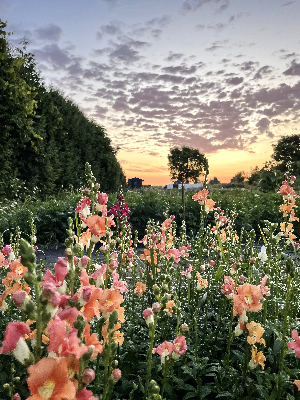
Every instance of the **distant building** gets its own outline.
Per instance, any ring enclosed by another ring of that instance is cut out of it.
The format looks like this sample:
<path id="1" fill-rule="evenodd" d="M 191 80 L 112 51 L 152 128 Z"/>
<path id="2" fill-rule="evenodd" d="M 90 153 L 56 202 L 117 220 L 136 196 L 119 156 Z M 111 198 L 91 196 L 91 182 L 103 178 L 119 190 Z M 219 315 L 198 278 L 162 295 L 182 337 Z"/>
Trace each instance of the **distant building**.
<path id="1" fill-rule="evenodd" d="M 199 190 L 203 189 L 203 183 L 199 182 L 200 183 L 184 183 L 183 185 L 185 190 Z M 182 187 L 182 185 L 180 181 L 175 181 L 174 183 L 170 183 L 166 185 L 165 185 L 161 188 L 168 189 L 177 189 L 175 188 L 181 189 Z"/>
<path id="2" fill-rule="evenodd" d="M 128 179 L 128 185 L 129 185 L 131 189 L 140 189 L 142 186 L 142 182 L 145 180 L 135 177 L 134 178 Z"/>

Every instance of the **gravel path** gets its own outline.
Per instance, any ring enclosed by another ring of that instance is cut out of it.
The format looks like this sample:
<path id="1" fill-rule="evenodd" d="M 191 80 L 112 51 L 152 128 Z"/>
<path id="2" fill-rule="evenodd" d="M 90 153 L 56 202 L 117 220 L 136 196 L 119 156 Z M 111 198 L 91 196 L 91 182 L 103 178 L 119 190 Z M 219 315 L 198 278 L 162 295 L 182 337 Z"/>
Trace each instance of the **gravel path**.
<path id="1" fill-rule="evenodd" d="M 52 249 L 38 250 L 36 251 L 37 263 L 40 259 L 45 260 L 46 264 L 53 264 L 57 262 L 58 257 L 65 257 L 65 246 L 63 246 L 56 248 Z M 139 255 L 143 253 L 144 249 L 144 247 L 142 247 L 138 246 L 137 254 Z"/>

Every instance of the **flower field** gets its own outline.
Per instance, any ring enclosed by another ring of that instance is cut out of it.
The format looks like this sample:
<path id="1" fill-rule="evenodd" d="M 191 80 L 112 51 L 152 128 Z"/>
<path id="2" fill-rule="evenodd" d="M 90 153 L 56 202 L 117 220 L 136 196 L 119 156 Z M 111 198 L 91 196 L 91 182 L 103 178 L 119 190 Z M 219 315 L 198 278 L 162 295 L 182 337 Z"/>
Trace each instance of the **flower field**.
<path id="1" fill-rule="evenodd" d="M 145 236 L 141 239 L 128 222 L 130 204 L 125 203 L 123 195 L 119 195 L 114 206 L 108 207 L 108 196 L 100 191 L 91 171 L 87 166 L 87 185 L 75 210 L 75 219 L 69 218 L 65 244 L 65 257 L 59 257 L 53 269 L 47 269 L 42 261 L 36 263 L 36 230 L 34 219 L 30 219 L 31 235 L 27 241 L 17 231 L 9 244 L 3 242 L 0 258 L 2 289 L 0 297 L 1 315 L 1 333 L 0 398 L 14 400 L 79 400 L 142 399 L 146 400 L 228 399 L 300 399 L 300 370 L 299 305 L 300 301 L 298 251 L 299 245 L 294 229 L 298 222 L 296 201 L 298 197 L 293 188 L 295 177 L 287 174 L 278 192 L 282 199 L 279 209 L 280 217 L 276 223 L 266 221 L 255 230 L 236 229 L 237 210 L 222 210 L 207 188 L 193 195 L 191 200 L 199 205 L 200 214 L 198 232 L 193 238 L 187 236 L 185 223 L 176 227 L 175 217 L 166 211 L 164 222 L 148 221 Z M 144 246 L 143 254 L 137 255 L 137 246 L 140 241 Z"/>

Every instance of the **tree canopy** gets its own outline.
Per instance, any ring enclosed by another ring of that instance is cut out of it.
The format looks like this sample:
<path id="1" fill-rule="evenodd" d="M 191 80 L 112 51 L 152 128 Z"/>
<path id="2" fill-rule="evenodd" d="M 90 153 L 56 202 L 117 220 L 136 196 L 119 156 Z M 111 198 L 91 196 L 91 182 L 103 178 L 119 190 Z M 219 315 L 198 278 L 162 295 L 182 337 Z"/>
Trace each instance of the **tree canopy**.
<path id="1" fill-rule="evenodd" d="M 190 148 L 186 146 L 184 146 L 181 148 L 176 147 L 170 150 L 170 154 L 168 156 L 168 164 L 170 171 L 172 179 L 179 180 L 183 183 L 191 181 L 197 182 L 199 177 L 205 172 L 208 171 L 208 162 L 205 156 L 198 151 L 200 150 Z"/>
<path id="2" fill-rule="evenodd" d="M 8 33 L 4 30 L 6 24 L 0 20 L 0 129 L 1 133 L 0 152 L 0 196 L 8 198 L 14 198 L 18 190 L 22 192 L 24 196 L 36 191 L 41 197 L 54 194 L 71 185 L 75 188 L 80 188 L 84 182 L 84 170 L 86 161 L 90 164 L 94 175 L 101 186 L 102 191 L 117 191 L 121 185 L 126 184 L 125 176 L 116 158 L 116 151 L 112 146 L 104 128 L 85 116 L 73 102 L 58 91 L 52 88 L 46 89 L 37 70 L 33 54 L 27 54 L 25 48 L 19 49 L 10 47 L 7 40 Z"/>
<path id="3" fill-rule="evenodd" d="M 273 144 L 273 152 L 272 157 L 277 163 L 276 168 L 282 172 L 286 171 L 289 164 L 289 171 L 295 175 L 300 175 L 300 135 L 298 134 L 288 136 L 282 136 L 274 146 Z"/>
<path id="4" fill-rule="evenodd" d="M 208 162 L 204 154 L 200 153 L 198 149 L 194 149 L 184 146 L 181 148 L 176 147 L 170 150 L 168 157 L 168 164 L 170 171 L 172 180 L 180 180 L 182 184 L 182 199 L 183 215 L 183 219 L 185 219 L 185 209 L 184 188 L 183 183 L 190 182 L 190 181 L 197 182 L 199 178 L 203 173 L 208 174 Z"/>

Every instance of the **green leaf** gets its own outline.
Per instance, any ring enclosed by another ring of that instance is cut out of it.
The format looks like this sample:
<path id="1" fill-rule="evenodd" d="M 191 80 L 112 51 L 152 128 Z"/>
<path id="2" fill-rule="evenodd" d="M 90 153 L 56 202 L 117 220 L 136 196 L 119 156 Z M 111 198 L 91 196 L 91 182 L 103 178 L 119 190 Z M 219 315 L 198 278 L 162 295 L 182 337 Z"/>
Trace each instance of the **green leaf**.
<path id="1" fill-rule="evenodd" d="M 278 355 L 280 352 L 282 348 L 285 343 L 286 342 L 282 340 L 276 339 L 274 343 L 273 350 L 274 355 Z"/>
<path id="2" fill-rule="evenodd" d="M 218 281 L 223 277 L 224 273 L 222 265 L 219 265 L 219 266 L 215 274 L 215 280 Z"/>
<path id="3" fill-rule="evenodd" d="M 200 397 L 202 399 L 203 399 L 212 392 L 211 388 L 207 386 L 203 386 L 202 388 L 201 386 Z"/>
<path id="4" fill-rule="evenodd" d="M 183 400 L 185 400 L 193 398 L 197 398 L 197 393 L 195 389 L 193 392 L 189 392 L 184 396 Z"/>

